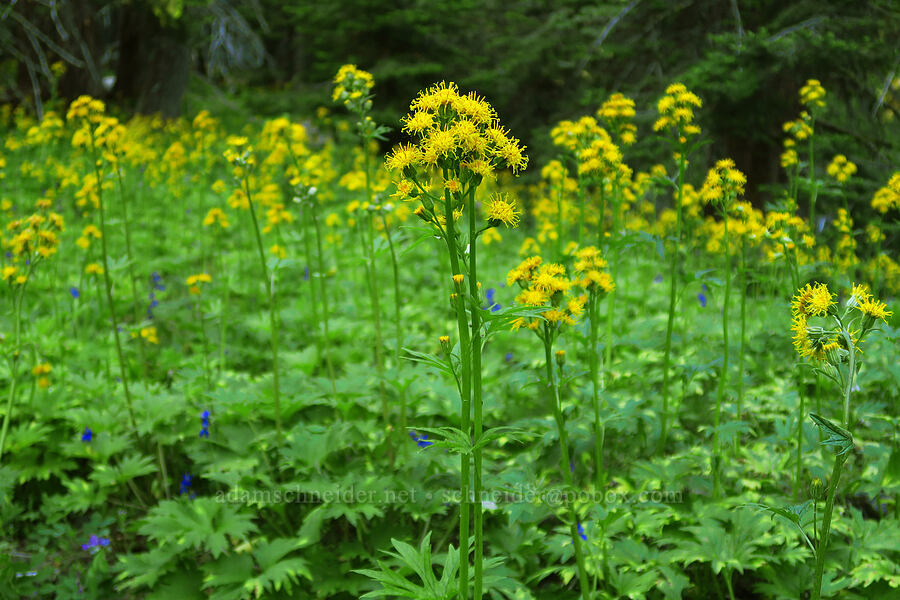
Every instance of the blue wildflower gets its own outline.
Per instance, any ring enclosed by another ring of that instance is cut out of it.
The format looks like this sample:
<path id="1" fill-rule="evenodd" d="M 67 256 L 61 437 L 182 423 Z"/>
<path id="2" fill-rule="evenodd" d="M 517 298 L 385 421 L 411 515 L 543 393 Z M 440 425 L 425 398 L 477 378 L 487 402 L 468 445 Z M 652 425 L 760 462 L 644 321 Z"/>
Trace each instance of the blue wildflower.
<path id="1" fill-rule="evenodd" d="M 82 550 L 86 551 L 92 549 L 90 548 L 104 547 L 109 545 L 110 541 L 108 538 L 102 538 L 95 535 L 91 535 L 90 538 L 89 543 L 81 545 Z"/>
<path id="2" fill-rule="evenodd" d="M 508 352 L 505 356 L 505 360 L 507 363 L 512 361 L 513 359 L 513 354 L 512 352 Z"/>
<path id="3" fill-rule="evenodd" d="M 657 274 L 655 278 L 653 279 L 653 283 L 657 283 L 656 284 L 663 282 L 663 278 L 662 274 Z"/>
<path id="4" fill-rule="evenodd" d="M 161 282 L 161 275 L 157 272 L 153 272 L 152 274 L 153 286 L 155 290 L 161 291 L 165 291 L 165 287 Z"/>
<path id="5" fill-rule="evenodd" d="M 307 281 L 310 279 L 310 274 L 309 267 L 307 266 L 305 266 L 304 271 L 304 280 Z"/>
<path id="6" fill-rule="evenodd" d="M 587 541 L 587 537 L 584 529 L 581 523 L 579 522 L 578 521 L 577 528 L 579 536 L 583 541 Z"/>
<path id="7" fill-rule="evenodd" d="M 495 302 L 494 299 L 496 291 L 494 288 L 488 288 L 485 292 L 485 296 L 488 302 L 488 308 L 493 312 L 497 312 L 502 308 L 501 305 Z"/>
<path id="8" fill-rule="evenodd" d="M 210 414 L 208 410 L 204 410 L 201 416 L 201 430 L 198 437 L 204 437 L 209 438 L 209 429 L 210 425 L 209 418 Z"/>
<path id="9" fill-rule="evenodd" d="M 191 492 L 191 485 L 193 476 L 188 473 L 184 473 L 180 485 L 179 494 L 182 495 Z M 194 494 L 191 494 L 191 498 L 193 498 Z"/>
<path id="10" fill-rule="evenodd" d="M 705 308 L 707 304 L 707 297 L 704 293 L 708 291 L 707 285 L 703 284 L 702 285 L 703 292 L 699 293 L 697 297 L 698 297 L 698 302 L 700 303 L 701 307 Z"/>
<path id="11" fill-rule="evenodd" d="M 91 442 L 93 433 L 90 427 L 85 427 L 84 431 L 81 437 L 81 441 L 86 442 Z"/>
<path id="12" fill-rule="evenodd" d="M 427 440 L 427 435 L 418 436 L 415 431 L 410 432 L 410 436 L 417 444 L 418 448 L 427 448 L 435 442 Z"/>
<path id="13" fill-rule="evenodd" d="M 79 288 L 72 286 L 74 287 L 70 287 L 69 291 L 71 295 L 74 299 L 76 299 L 80 297 L 80 293 L 78 289 Z"/>

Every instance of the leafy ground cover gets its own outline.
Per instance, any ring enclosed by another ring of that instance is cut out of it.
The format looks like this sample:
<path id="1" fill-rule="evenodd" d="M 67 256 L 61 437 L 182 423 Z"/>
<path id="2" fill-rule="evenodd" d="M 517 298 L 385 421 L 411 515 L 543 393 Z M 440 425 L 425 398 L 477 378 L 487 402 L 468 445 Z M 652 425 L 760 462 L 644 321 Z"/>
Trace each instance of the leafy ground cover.
<path id="1" fill-rule="evenodd" d="M 334 108 L 303 119 L 280 118 L 228 130 L 208 111 L 184 120 L 114 117 L 102 102 L 84 97 L 38 121 L 22 109 L 4 110 L 5 144 L 2 155 L 4 408 L 0 448 L 0 589 L 5 597 L 108 598 L 723 598 L 893 598 L 900 592 L 900 452 L 897 439 L 898 331 L 892 308 L 900 285 L 895 258 L 900 172 L 884 181 L 864 210 L 849 211 L 847 184 L 857 173 L 848 158 L 816 155 L 815 117 L 827 109 L 825 90 L 814 80 L 801 87 L 796 119 L 784 125 L 786 188 L 766 207 L 746 201 L 742 166 L 724 158 L 710 166 L 693 162 L 702 141 L 702 99 L 675 83 L 649 108 L 613 94 L 594 115 L 556 124 L 549 133 L 560 155 L 545 165 L 528 165 L 527 151 L 484 99 L 443 83 L 422 92 L 401 124 L 372 121 L 372 76 L 348 64 L 335 76 Z M 628 149 L 637 136 L 653 135 L 670 145 L 657 165 L 629 165 Z M 410 141 L 379 157 L 376 145 L 388 126 L 403 130 Z M 635 110 L 654 114 L 646 131 L 635 126 Z"/>

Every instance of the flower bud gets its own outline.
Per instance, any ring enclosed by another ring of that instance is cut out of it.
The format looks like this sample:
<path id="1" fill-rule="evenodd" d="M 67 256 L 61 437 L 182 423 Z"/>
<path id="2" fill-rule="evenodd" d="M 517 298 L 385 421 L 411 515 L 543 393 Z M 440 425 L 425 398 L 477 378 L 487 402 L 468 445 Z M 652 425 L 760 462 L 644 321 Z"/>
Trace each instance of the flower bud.
<path id="1" fill-rule="evenodd" d="M 565 365 L 566 359 L 566 354 L 565 350 L 557 350 L 555 354 L 556 358 L 557 365 L 561 368 Z"/>
<path id="2" fill-rule="evenodd" d="M 810 499 L 817 501 L 821 500 L 825 498 L 825 488 L 824 484 L 820 478 L 816 477 L 810 482 L 808 490 Z"/>

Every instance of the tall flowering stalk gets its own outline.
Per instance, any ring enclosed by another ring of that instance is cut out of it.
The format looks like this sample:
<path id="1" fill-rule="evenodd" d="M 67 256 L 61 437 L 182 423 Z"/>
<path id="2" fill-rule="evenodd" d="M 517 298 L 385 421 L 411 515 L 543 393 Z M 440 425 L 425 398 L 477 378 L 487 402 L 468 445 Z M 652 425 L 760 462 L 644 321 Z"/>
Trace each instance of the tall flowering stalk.
<path id="1" fill-rule="evenodd" d="M 317 349 L 324 358 L 331 386 L 332 396 L 337 400 L 337 391 L 335 375 L 330 348 L 330 309 L 321 233 L 318 211 L 320 202 L 318 193 L 316 161 L 313 161 L 312 170 L 300 161 L 301 157 L 308 152 L 305 142 L 307 138 L 306 130 L 302 125 L 290 122 L 286 119 L 276 119 L 269 124 L 272 134 L 277 137 L 278 148 L 283 150 L 290 156 L 291 165 L 287 170 L 289 182 L 294 188 L 296 195 L 293 200 L 300 204 L 302 214 L 309 222 L 305 223 L 303 236 L 307 262 L 313 272 L 310 283 L 310 288 L 315 320 L 322 325 L 322 336 L 316 338 Z M 315 236 L 316 247 L 315 262 L 312 255 L 310 236 L 310 224 Z M 322 319 L 318 319 L 318 305 L 320 297 L 322 306 Z M 316 293 L 316 282 L 320 288 Z"/>
<path id="2" fill-rule="evenodd" d="M 730 159 L 724 159 L 717 162 L 714 168 L 710 169 L 701 191 L 701 197 L 706 203 L 713 204 L 719 209 L 724 229 L 724 242 L 723 246 L 724 262 L 723 276 L 725 281 L 722 315 L 723 347 L 723 362 L 718 385 L 714 423 L 714 434 L 713 463 L 712 467 L 714 496 L 718 498 L 721 493 L 720 471 L 721 467 L 721 452 L 719 427 L 722 403 L 728 386 L 730 347 L 729 349 L 728 313 L 731 283 L 731 255 L 729 245 L 729 233 L 728 226 L 732 207 L 739 196 L 743 195 L 746 176 L 735 167 L 735 163 Z"/>
<path id="3" fill-rule="evenodd" d="M 40 263 L 57 253 L 59 242 L 58 234 L 64 231 L 65 227 L 63 216 L 49 210 L 49 205 L 39 206 L 38 211 L 27 217 L 9 221 L 5 228 L 11 237 L 3 242 L 10 256 L 10 262 L 2 267 L 0 274 L 11 300 L 10 305 L 14 325 L 11 351 L 7 357 L 10 371 L 10 382 L 0 436 L 0 460 L 2 457 L 16 395 L 19 362 L 21 358 L 23 324 L 21 317 L 28 282 Z M 32 372 L 36 375 L 49 373 L 49 366 L 38 365 Z"/>
<path id="4" fill-rule="evenodd" d="M 826 105 L 824 98 L 826 93 L 820 82 L 814 79 L 809 79 L 800 91 L 800 99 L 802 104 L 806 106 L 809 112 L 804 111 L 801 115 L 801 119 L 806 123 L 809 129 L 808 142 L 808 172 L 807 183 L 810 195 L 809 204 L 809 224 L 816 232 L 816 204 L 818 189 L 818 182 L 815 176 L 815 163 L 814 132 L 816 116 Z"/>
<path id="5" fill-rule="evenodd" d="M 100 235 L 102 255 L 102 266 L 107 304 L 109 310 L 120 370 L 120 376 L 123 387 L 132 427 L 137 428 L 129 385 L 129 377 L 119 332 L 119 325 L 112 293 L 112 284 L 109 266 L 105 210 L 103 191 L 105 189 L 103 167 L 105 163 L 115 161 L 116 149 L 125 132 L 124 127 L 114 118 L 105 116 L 105 106 L 102 101 L 85 96 L 81 96 L 71 103 L 66 120 L 79 122 L 80 127 L 73 136 L 72 142 L 74 147 L 87 147 L 92 164 L 96 195 L 94 197 L 100 218 Z"/>
<path id="6" fill-rule="evenodd" d="M 636 126 L 633 122 L 635 114 L 635 102 L 618 92 L 610 96 L 597 111 L 597 116 L 607 124 L 611 133 L 607 141 L 600 137 L 596 157 L 600 165 L 599 171 L 602 176 L 601 189 L 605 192 L 608 185 L 611 211 L 611 226 L 606 251 L 607 256 L 612 263 L 612 278 L 618 280 L 618 271 L 621 261 L 618 238 L 622 227 L 622 192 L 631 180 L 632 171 L 623 161 L 621 146 L 631 146 L 636 140 Z M 609 370 L 612 365 L 613 333 L 613 324 L 615 301 L 615 288 L 610 291 L 611 298 L 607 303 L 605 352 L 604 369 Z M 606 237 L 604 213 L 606 203 L 602 202 L 601 207 L 600 220 L 598 228 L 598 245 L 602 248 Z"/>
<path id="7" fill-rule="evenodd" d="M 663 396 L 660 435 L 657 452 L 663 452 L 667 441 L 670 391 L 669 386 L 673 329 L 677 294 L 677 268 L 681 246 L 683 216 L 682 211 L 685 185 L 684 180 L 687 164 L 687 154 L 695 147 L 689 143 L 692 138 L 700 134 L 700 128 L 694 122 L 694 108 L 702 107 L 702 101 L 682 84 L 674 83 L 668 87 L 657 105 L 659 116 L 653 127 L 654 131 L 660 132 L 670 141 L 678 170 L 676 189 L 676 223 L 675 238 L 671 242 L 667 251 L 669 259 L 669 302 L 663 365 Z"/>
<path id="8" fill-rule="evenodd" d="M 485 179 L 493 178 L 496 169 L 508 167 L 516 174 L 528 165 L 524 149 L 501 125 L 492 106 L 473 92 L 463 95 L 453 83 L 441 82 L 422 92 L 411 102 L 409 114 L 405 117 L 403 130 L 417 139 L 416 143 L 399 145 L 386 159 L 386 166 L 396 176 L 397 198 L 420 202 L 414 213 L 447 245 L 453 289 L 450 306 L 455 312 L 459 339 L 460 367 L 459 387 L 461 399 L 460 430 L 475 445 L 471 460 L 465 451 L 460 456 L 460 599 L 469 599 L 469 570 L 468 547 L 471 513 L 474 532 L 474 599 L 481 600 L 483 589 L 482 489 L 482 449 L 478 443 L 483 433 L 481 372 L 483 324 L 480 311 L 483 303 L 477 277 L 477 237 L 489 229 L 503 224 L 511 228 L 518 225 L 519 215 L 514 201 L 504 195 L 493 196 L 482 218 L 477 211 L 476 190 Z M 469 479 L 474 466 L 473 488 L 470 493 Z"/>
<path id="9" fill-rule="evenodd" d="M 592 388 L 592 405 L 594 416 L 594 432 L 595 436 L 594 457 L 595 479 L 597 489 L 603 489 L 605 482 L 603 451 L 605 436 L 605 422 L 601 419 L 599 363 L 597 347 L 599 330 L 600 301 L 616 289 L 613 279 L 606 270 L 607 262 L 596 247 L 590 246 L 577 251 L 576 256 L 575 269 L 578 275 L 577 285 L 586 292 L 589 323 L 589 348 L 588 352 L 589 366 Z"/>
<path id="10" fill-rule="evenodd" d="M 369 114 L 373 104 L 370 91 L 374 86 L 374 78 L 369 72 L 359 69 L 355 65 L 349 64 L 341 67 L 334 79 L 333 101 L 342 103 L 358 117 L 357 130 L 360 139 L 364 163 L 365 195 L 365 203 L 360 225 L 365 258 L 366 276 L 375 329 L 374 348 L 375 365 L 378 375 L 382 415 L 387 434 L 385 438 L 390 459 L 393 463 L 392 428 L 384 378 L 384 352 L 381 319 L 381 311 L 378 290 L 377 266 L 375 260 L 375 231 L 372 214 L 377 208 L 373 201 L 371 157 L 370 146 L 373 140 L 383 140 L 388 128 L 376 124 Z"/>
<path id="11" fill-rule="evenodd" d="M 818 545 L 814 548 L 816 561 L 811 600 L 820 600 L 825 556 L 827 551 L 836 492 L 844 465 L 854 444 L 851 429 L 851 396 L 861 364 L 861 344 L 867 335 L 874 330 L 878 320 L 883 320 L 892 315 L 884 303 L 874 298 L 865 285 L 854 285 L 843 310 L 839 310 L 826 284 L 816 283 L 800 288 L 792 301 L 793 333 L 793 344 L 800 357 L 812 362 L 814 372 L 831 381 L 843 400 L 841 427 L 813 412 L 810 416 L 826 436 L 822 444 L 834 447 L 835 453 L 833 469 L 826 493 L 826 504 L 823 512 Z"/>
<path id="12" fill-rule="evenodd" d="M 279 312 L 276 291 L 276 272 L 273 268 L 271 273 L 266 259 L 256 207 L 253 196 L 254 192 L 252 174 L 257 164 L 254 151 L 246 137 L 232 137 L 227 140 L 228 147 L 223 155 L 233 167 L 233 173 L 240 187 L 240 193 L 236 195 L 241 207 L 249 210 L 258 251 L 261 272 L 269 307 L 270 343 L 272 358 L 273 388 L 273 401 L 277 436 L 279 443 L 283 440 L 280 404 L 279 364 Z"/>
<path id="13" fill-rule="evenodd" d="M 195 315 L 202 342 L 203 360 L 205 377 L 206 377 L 207 390 L 212 390 L 212 379 L 211 368 L 209 362 L 209 348 L 204 319 L 204 315 L 202 299 L 202 290 L 205 284 L 211 283 L 212 279 L 207 273 L 200 273 L 189 276 L 185 281 L 191 295 L 196 297 L 196 301 L 194 307 Z"/>
<path id="14" fill-rule="evenodd" d="M 542 264 L 542 257 L 536 256 L 525 260 L 507 275 L 507 285 L 518 284 L 523 290 L 516 298 L 517 304 L 541 310 L 539 318 L 520 318 L 513 322 L 513 329 L 525 328 L 532 330 L 543 343 L 545 354 L 546 384 L 550 392 L 560 445 L 560 470 L 567 487 L 574 492 L 575 486 L 569 450 L 569 444 L 562 407 L 558 377 L 554 376 L 553 359 L 553 345 L 563 327 L 574 325 L 577 317 L 583 314 L 585 305 L 590 299 L 589 295 L 570 296 L 569 292 L 574 286 L 573 282 L 566 278 L 565 268 L 558 264 Z M 574 547 L 582 599 L 587 600 L 591 597 L 591 589 L 585 565 L 585 558 L 577 511 L 574 502 L 569 504 L 569 530 Z M 558 368 L 561 374 L 565 359 L 564 351 L 558 351 L 556 355 Z M 591 259 L 596 265 L 596 255 Z"/>

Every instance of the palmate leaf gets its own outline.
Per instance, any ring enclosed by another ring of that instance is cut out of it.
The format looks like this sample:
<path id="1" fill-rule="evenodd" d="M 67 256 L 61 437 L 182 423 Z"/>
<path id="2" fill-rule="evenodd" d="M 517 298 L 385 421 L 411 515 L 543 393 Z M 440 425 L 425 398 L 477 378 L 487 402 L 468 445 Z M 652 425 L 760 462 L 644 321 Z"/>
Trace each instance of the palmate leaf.
<path id="1" fill-rule="evenodd" d="M 815 555 L 815 550 L 810 539 L 803 528 L 803 515 L 807 511 L 813 500 L 808 500 L 802 504 L 792 505 L 786 505 L 782 507 L 776 507 L 763 504 L 745 504 L 744 507 L 749 507 L 756 508 L 770 512 L 773 520 L 777 515 L 791 522 L 799 531 L 804 540 Z"/>
<path id="2" fill-rule="evenodd" d="M 430 446 L 446 448 L 452 452 L 460 454 L 471 454 L 474 447 L 469 436 L 459 429 L 454 427 L 442 427 L 436 428 L 422 427 L 418 427 L 414 430 L 430 434 L 434 439 Z"/>
<path id="3" fill-rule="evenodd" d="M 255 597 L 259 598 L 264 592 L 285 590 L 290 591 L 292 585 L 297 583 L 297 578 L 301 576 L 312 581 L 312 575 L 305 560 L 299 557 L 284 558 L 299 545 L 295 539 L 279 538 L 268 542 L 264 542 L 258 545 L 253 554 L 257 561 L 262 572 L 258 575 L 244 582 L 243 586 L 245 590 L 252 591 Z"/>
<path id="4" fill-rule="evenodd" d="M 457 578 L 456 573 L 458 565 L 456 558 L 458 552 L 450 544 L 440 580 L 434 574 L 430 545 L 430 531 L 417 549 L 407 543 L 395 539 L 391 540 L 396 552 L 384 551 L 417 575 L 422 585 L 411 581 L 401 574 L 402 570 L 395 570 L 389 565 L 381 561 L 377 562 L 380 570 L 366 569 L 355 570 L 354 572 L 367 576 L 381 584 L 382 589 L 370 591 L 360 598 L 396 597 L 411 598 L 418 600 L 450 600 L 456 597 L 457 587 Z"/>
<path id="5" fill-rule="evenodd" d="M 153 508 L 138 532 L 161 543 L 206 550 L 210 551 L 214 557 L 220 556 L 229 546 L 228 538 L 244 539 L 248 533 L 257 530 L 250 515 L 241 513 L 232 505 L 220 503 L 212 498 L 198 498 L 193 502 L 165 501 Z"/>
<path id="6" fill-rule="evenodd" d="M 838 456 L 844 455 L 852 449 L 853 445 L 853 438 L 851 433 L 845 429 L 822 417 L 814 413 L 810 413 L 810 417 L 828 437 L 820 443 L 823 445 L 833 446 Z"/>
<path id="7" fill-rule="evenodd" d="M 801 504 L 793 505 L 787 505 L 783 507 L 776 507 L 763 504 L 746 504 L 742 506 L 758 508 L 770 512 L 773 517 L 780 516 L 800 527 L 802 517 L 805 512 L 813 501 L 809 500 Z"/>

